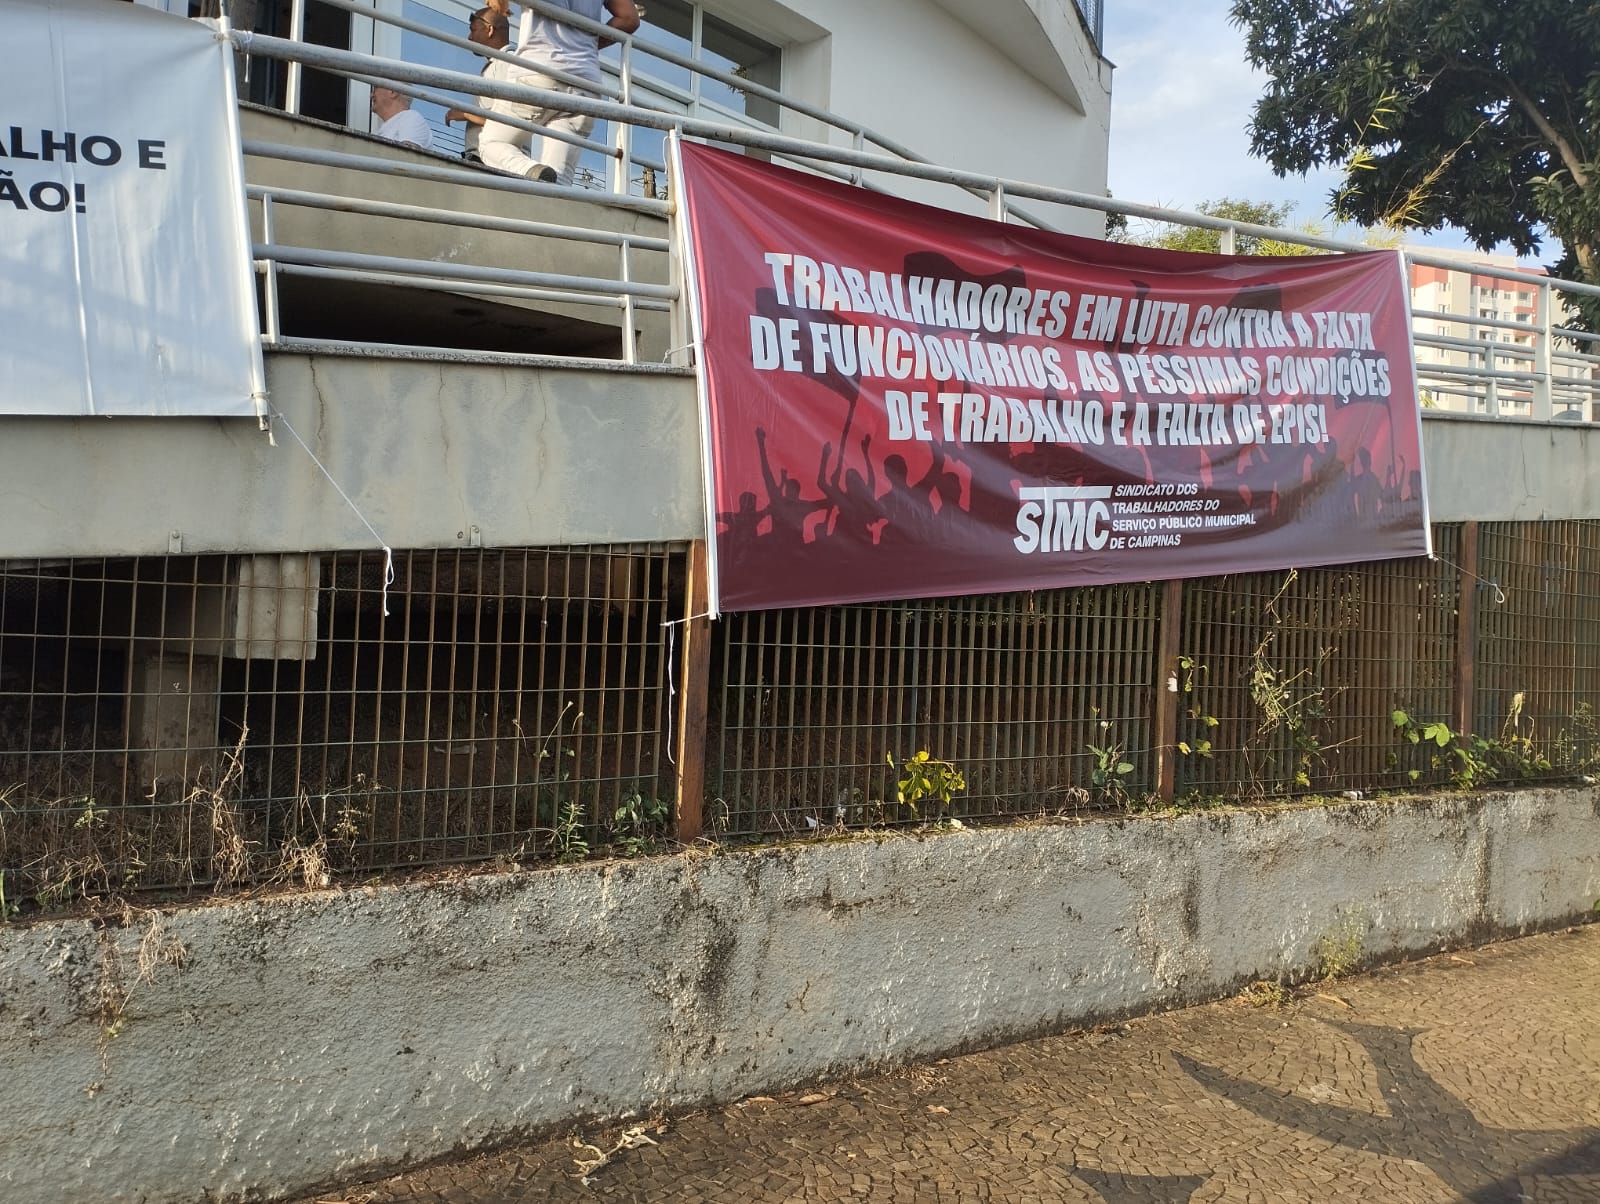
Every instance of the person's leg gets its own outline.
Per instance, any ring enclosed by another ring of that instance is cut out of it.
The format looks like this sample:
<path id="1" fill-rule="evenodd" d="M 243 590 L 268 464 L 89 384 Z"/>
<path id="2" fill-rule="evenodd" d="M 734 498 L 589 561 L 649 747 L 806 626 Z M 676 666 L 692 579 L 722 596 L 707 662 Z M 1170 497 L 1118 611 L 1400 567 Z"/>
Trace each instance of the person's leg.
<path id="1" fill-rule="evenodd" d="M 481 162 L 479 144 L 483 126 L 469 121 L 464 123 L 464 145 L 463 158 L 473 162 Z M 508 64 L 500 60 L 494 60 L 487 64 L 483 74 L 483 78 L 497 81 L 505 78 L 504 71 L 508 68 Z M 496 103 L 492 98 L 479 96 L 475 98 L 479 107 L 492 110 Z"/>
<path id="2" fill-rule="evenodd" d="M 556 172 L 558 184 L 571 185 L 576 166 L 583 147 L 552 137 L 543 137 L 538 150 L 539 161 Z M 581 137 L 587 137 L 594 127 L 595 119 L 589 115 L 548 110 L 535 120 L 553 130 L 560 130 Z"/>
<path id="3" fill-rule="evenodd" d="M 537 174 L 538 163 L 525 152 L 532 137 L 530 132 L 491 119 L 483 127 L 478 143 L 481 160 L 485 165 L 517 175 Z M 491 106 L 494 112 L 524 120 L 539 121 L 534 106 L 514 101 L 495 99 Z M 533 70 L 505 69 L 502 78 L 509 82 L 531 86 L 544 87 L 549 78 Z"/>

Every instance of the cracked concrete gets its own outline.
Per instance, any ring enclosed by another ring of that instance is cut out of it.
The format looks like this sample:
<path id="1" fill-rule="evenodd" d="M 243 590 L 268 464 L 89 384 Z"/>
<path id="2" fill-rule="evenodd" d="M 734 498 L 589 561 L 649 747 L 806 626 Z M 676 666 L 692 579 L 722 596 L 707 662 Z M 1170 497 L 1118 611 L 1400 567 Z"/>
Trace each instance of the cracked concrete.
<path id="1" fill-rule="evenodd" d="M 30 1017 L 27 1026 L 0 1026 L 0 1074 L 23 1131 L 0 1149 L 0 1194 L 11 1204 L 55 1201 L 68 1183 L 75 1201 L 238 1199 L 282 1194 L 593 1119 L 696 1106 L 1219 997 L 1254 979 L 1302 976 L 1318 963 L 1321 943 L 1361 916 L 1345 960 L 1398 958 L 1482 935 L 1527 932 L 1587 914 L 1600 890 L 1600 828 L 1593 789 L 1547 789 L 1395 802 L 1354 815 L 1348 805 L 996 828 L 606 863 L 248 900 L 167 913 L 162 930 L 185 954 L 132 991 L 111 1041 L 92 1011 L 107 966 L 136 964 L 140 932 L 66 921 L 0 929 L 0 1015 Z M 1250 1065 L 1205 1063 L 1239 1075 Z"/>
<path id="2" fill-rule="evenodd" d="M 1392 967 L 1307 990 L 1286 1005 L 1255 1006 L 1239 999 L 898 1070 L 743 1099 L 718 1108 L 642 1122 L 652 1144 L 624 1145 L 584 1182 L 578 1176 L 576 1139 L 605 1150 L 618 1145 L 625 1126 L 594 1127 L 318 1197 L 381 1204 L 445 1200 L 458 1204 L 611 1200 L 658 1204 L 792 1204 L 863 1200 L 911 1203 L 984 1200 L 1084 1204 L 1499 1204 L 1580 1204 L 1600 1197 L 1600 925 Z"/>

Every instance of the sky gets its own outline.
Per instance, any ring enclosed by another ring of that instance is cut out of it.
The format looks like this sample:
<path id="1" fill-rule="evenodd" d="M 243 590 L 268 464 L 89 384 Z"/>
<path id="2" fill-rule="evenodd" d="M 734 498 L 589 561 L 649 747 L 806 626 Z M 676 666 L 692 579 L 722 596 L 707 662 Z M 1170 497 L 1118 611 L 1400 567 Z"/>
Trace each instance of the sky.
<path id="1" fill-rule="evenodd" d="M 1265 162 L 1250 155 L 1248 127 L 1254 104 L 1265 88 L 1265 76 L 1246 65 L 1243 32 L 1230 23 L 1228 0 L 1106 0 L 1103 54 L 1115 65 L 1111 122 L 1109 188 L 1117 198 L 1192 211 L 1202 202 L 1229 199 L 1294 204 L 1288 223 L 1292 228 L 1314 223 L 1333 233 L 1326 211 L 1338 175 L 1326 169 L 1306 177 L 1276 177 Z M 1471 246 L 1459 231 L 1450 230 L 1406 241 L 1456 249 Z"/>

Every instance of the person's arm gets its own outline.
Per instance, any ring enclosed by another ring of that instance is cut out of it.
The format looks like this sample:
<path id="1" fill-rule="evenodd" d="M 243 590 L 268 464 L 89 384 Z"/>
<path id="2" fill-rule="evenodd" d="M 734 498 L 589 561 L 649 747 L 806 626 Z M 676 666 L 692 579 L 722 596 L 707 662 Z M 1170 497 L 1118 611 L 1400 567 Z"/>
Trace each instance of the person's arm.
<path id="1" fill-rule="evenodd" d="M 769 501 L 776 502 L 780 494 L 780 484 L 774 477 L 766 448 L 766 433 L 764 428 L 757 427 L 755 432 L 761 468 L 765 485 L 768 493 Z"/>
<path id="2" fill-rule="evenodd" d="M 632 34 L 640 27 L 642 12 L 632 0 L 604 0 L 604 6 L 610 16 L 606 24 L 624 34 Z M 603 47 L 606 43 L 604 37 L 597 39 Z"/>

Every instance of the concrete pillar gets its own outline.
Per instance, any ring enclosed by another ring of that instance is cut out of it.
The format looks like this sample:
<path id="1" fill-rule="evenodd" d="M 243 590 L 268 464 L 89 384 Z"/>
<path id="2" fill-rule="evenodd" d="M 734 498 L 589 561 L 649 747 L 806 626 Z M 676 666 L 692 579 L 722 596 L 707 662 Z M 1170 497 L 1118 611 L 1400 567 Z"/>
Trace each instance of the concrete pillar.
<path id="1" fill-rule="evenodd" d="M 137 650 L 129 669 L 129 747 L 135 759 L 139 781 L 144 788 L 189 783 L 216 763 L 220 706 L 220 658 L 162 651 L 151 648 Z"/>
<path id="2" fill-rule="evenodd" d="M 134 588 L 138 619 L 128 675 L 127 738 L 133 773 L 145 791 L 156 785 L 181 788 L 218 779 L 220 755 L 231 752 L 238 733 L 220 734 L 222 658 L 311 659 L 316 655 L 320 558 L 314 554 L 197 558 L 191 573 L 162 581 L 141 581 Z"/>

